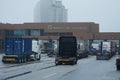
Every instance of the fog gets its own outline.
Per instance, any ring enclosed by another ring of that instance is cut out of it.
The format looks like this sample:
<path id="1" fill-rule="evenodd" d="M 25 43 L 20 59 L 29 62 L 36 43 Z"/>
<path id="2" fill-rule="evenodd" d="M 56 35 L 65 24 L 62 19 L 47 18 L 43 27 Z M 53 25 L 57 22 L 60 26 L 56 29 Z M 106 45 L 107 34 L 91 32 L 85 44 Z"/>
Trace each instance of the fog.
<path id="1" fill-rule="evenodd" d="M 120 11 L 120 0 L 62 0 L 64 5 L 68 10 L 68 22 L 94 22 L 100 24 L 100 31 L 103 32 L 120 32 L 120 15 L 119 17 Z M 29 22 L 33 22 L 34 14 L 34 10 L 35 6 L 39 0 L 0 0 L 0 22 L 5 23 L 20 23 Z"/>

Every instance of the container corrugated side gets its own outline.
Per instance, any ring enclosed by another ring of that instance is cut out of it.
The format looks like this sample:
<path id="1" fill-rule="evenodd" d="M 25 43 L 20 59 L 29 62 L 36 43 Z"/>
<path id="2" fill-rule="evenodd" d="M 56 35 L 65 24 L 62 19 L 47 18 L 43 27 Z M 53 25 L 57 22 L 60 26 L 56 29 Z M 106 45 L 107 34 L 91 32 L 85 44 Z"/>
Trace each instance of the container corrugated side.
<path id="1" fill-rule="evenodd" d="M 13 50 L 14 46 L 13 44 L 14 42 L 14 38 L 6 38 L 5 41 L 5 54 L 8 55 L 13 55 L 14 53 L 14 48 Z"/>

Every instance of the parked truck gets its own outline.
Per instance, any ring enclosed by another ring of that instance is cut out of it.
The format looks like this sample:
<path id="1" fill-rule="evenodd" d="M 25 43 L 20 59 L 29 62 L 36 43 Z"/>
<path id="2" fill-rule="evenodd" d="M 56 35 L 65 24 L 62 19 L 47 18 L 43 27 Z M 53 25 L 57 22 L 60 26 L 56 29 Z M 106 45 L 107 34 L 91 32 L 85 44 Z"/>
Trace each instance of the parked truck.
<path id="1" fill-rule="evenodd" d="M 117 48 L 117 54 L 116 65 L 116 69 L 119 70 L 120 70 L 120 41 L 119 44 Z"/>
<path id="2" fill-rule="evenodd" d="M 6 38 L 5 41 L 5 54 L 2 58 L 2 62 L 4 63 L 8 63 L 6 62 L 10 63 L 11 62 L 16 63 L 20 63 L 32 60 L 34 59 L 35 60 L 40 60 L 40 52 L 37 52 L 37 50 L 35 50 L 37 45 L 36 46 L 37 41 L 35 42 L 34 40 L 33 43 L 31 38 Z M 34 50 L 33 47 L 32 46 L 34 46 Z M 39 49 L 38 47 L 37 49 Z M 34 58 L 33 56 L 34 54 Z"/>
<path id="3" fill-rule="evenodd" d="M 39 39 L 39 41 L 37 40 L 32 40 L 32 55 L 30 55 L 30 60 L 36 61 L 34 60 L 40 60 L 41 58 L 41 43 Z"/>
<path id="4" fill-rule="evenodd" d="M 97 55 L 95 54 L 99 53 L 100 49 L 100 44 L 98 43 L 92 43 L 90 49 L 90 54 L 93 55 Z"/>
<path id="5" fill-rule="evenodd" d="M 77 40 L 77 51 L 78 59 L 84 58 L 88 57 L 89 48 L 88 43 L 88 41 L 86 40 Z"/>
<path id="6" fill-rule="evenodd" d="M 53 49 L 53 45 L 52 40 L 44 40 L 43 43 L 42 53 L 48 53 L 52 51 L 53 51 L 54 47 Z"/>
<path id="7" fill-rule="evenodd" d="M 120 70 L 120 54 L 119 52 L 118 57 L 116 60 L 116 69 L 119 70 Z"/>
<path id="8" fill-rule="evenodd" d="M 114 42 L 110 41 L 102 41 L 100 45 L 100 51 L 101 52 L 97 53 L 96 58 L 97 60 L 102 59 L 106 59 L 107 60 L 111 58 L 112 56 L 116 54 L 116 44 Z"/>
<path id="9" fill-rule="evenodd" d="M 67 63 L 75 65 L 73 64 L 77 64 L 78 59 L 77 58 L 77 42 L 76 37 L 72 36 L 61 36 L 59 39 L 59 45 L 58 54 L 56 56 L 55 60 L 55 64 L 58 65 L 63 63 Z"/>

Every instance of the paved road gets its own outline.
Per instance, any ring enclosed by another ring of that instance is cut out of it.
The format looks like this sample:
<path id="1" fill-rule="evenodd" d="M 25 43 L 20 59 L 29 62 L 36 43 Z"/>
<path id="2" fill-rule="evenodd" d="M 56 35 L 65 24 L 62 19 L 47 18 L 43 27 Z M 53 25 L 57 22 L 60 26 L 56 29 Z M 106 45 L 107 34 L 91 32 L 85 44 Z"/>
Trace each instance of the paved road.
<path id="1" fill-rule="evenodd" d="M 35 70 L 44 69 L 51 67 L 54 65 L 53 60 L 54 62 L 54 58 L 50 58 L 46 55 L 42 54 L 44 55 L 41 55 L 41 60 L 39 61 L 34 61 L 25 63 L 17 64 L 5 64 L 1 62 L 1 60 L 0 61 L 0 80 L 3 79 L 9 79 L 7 78 L 12 77 L 18 75 L 22 75 L 26 73 L 28 73 Z M 2 55 L 0 55 L 0 56 L 2 59 Z"/>
<path id="2" fill-rule="evenodd" d="M 0 79 L 13 80 L 120 80 L 120 71 L 116 71 L 115 62 L 116 57 L 115 55 L 112 59 L 108 60 L 96 60 L 96 57 L 94 56 L 90 56 L 87 58 L 79 60 L 77 65 L 65 65 L 55 66 L 54 62 L 54 58 L 49 58 L 49 61 L 47 57 L 46 59 L 45 57 L 46 61 L 36 63 L 32 64 L 25 65 L 9 68 L 5 69 L 1 69 L 3 73 L 2 74 L 2 78 Z"/>
<path id="3" fill-rule="evenodd" d="M 80 65 L 79 68 L 74 71 L 69 73 L 69 74 L 66 75 L 68 76 L 64 76 L 61 78 L 57 80 L 120 80 L 120 72 L 118 71 L 116 71 L 115 61 L 115 57 L 110 60 L 105 61 L 107 60 L 97 60 L 89 61 L 85 64 Z"/>

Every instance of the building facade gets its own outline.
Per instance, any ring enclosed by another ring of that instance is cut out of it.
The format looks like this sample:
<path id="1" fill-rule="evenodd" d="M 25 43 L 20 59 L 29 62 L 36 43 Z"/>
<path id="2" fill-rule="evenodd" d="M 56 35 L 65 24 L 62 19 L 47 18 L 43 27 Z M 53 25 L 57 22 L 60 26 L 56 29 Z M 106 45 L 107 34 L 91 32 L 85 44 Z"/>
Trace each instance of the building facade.
<path id="1" fill-rule="evenodd" d="M 56 40 L 60 37 L 58 36 L 77 36 L 75 37 L 79 40 L 120 40 L 120 32 L 99 32 L 99 24 L 91 22 L 76 22 L 72 23 L 74 22 L 68 23 L 69 22 L 66 22 L 62 23 L 32 23 L 16 24 L 6 24 L 0 23 L 0 52 L 4 51 L 5 39 L 7 37 L 17 37 L 30 38 L 42 40 Z"/>
<path id="2" fill-rule="evenodd" d="M 92 35 L 95 33 L 99 33 L 99 24 L 94 23 L 90 22 L 86 23 L 32 23 L 16 24 L 0 24 L 0 33 L 5 33 L 5 34 L 0 36 L 1 39 L 4 39 L 4 37 L 16 36 L 29 37 L 27 36 L 32 37 L 36 37 L 42 39 L 48 39 L 48 37 L 50 38 L 51 36 L 51 39 L 56 39 L 60 36 L 67 35 L 73 35 L 77 37 L 77 38 L 81 38 L 85 39 L 85 36 L 84 35 L 88 36 L 86 38 L 86 39 L 93 38 Z"/>

